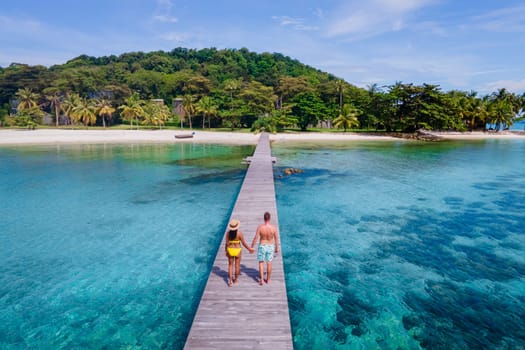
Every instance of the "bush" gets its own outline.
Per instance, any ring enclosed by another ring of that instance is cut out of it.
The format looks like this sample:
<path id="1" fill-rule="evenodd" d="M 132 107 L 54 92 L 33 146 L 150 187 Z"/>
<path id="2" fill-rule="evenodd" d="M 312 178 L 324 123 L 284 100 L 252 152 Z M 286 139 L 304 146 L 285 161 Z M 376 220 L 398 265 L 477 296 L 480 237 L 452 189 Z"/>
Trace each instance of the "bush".
<path id="1" fill-rule="evenodd" d="M 30 116 L 25 115 L 22 115 L 18 116 L 9 116 L 5 118 L 4 123 L 5 126 L 14 127 L 25 127 L 29 129 L 34 129 L 36 128 L 38 124 L 34 122 Z"/>
<path id="2" fill-rule="evenodd" d="M 273 133 L 277 132 L 277 128 L 272 118 L 270 117 L 262 117 L 258 119 L 252 124 L 252 126 L 251 131 L 256 132 L 261 132 L 265 131 Z"/>

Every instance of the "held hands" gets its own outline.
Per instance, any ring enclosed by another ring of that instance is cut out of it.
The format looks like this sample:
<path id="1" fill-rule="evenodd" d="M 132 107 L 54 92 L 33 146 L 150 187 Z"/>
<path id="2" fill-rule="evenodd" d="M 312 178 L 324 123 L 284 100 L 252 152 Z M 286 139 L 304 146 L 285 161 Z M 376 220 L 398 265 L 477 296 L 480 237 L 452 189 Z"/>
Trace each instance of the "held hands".
<path id="1" fill-rule="evenodd" d="M 249 248 L 250 255 L 251 254 L 253 254 L 255 250 L 253 249 L 255 248 Z"/>

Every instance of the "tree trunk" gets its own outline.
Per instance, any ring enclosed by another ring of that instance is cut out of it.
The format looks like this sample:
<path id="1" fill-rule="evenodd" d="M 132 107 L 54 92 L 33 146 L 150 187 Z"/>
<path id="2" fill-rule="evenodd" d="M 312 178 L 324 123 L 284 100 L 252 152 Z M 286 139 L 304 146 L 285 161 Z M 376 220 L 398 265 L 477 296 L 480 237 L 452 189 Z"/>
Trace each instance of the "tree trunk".
<path id="1" fill-rule="evenodd" d="M 58 109 L 56 103 L 55 105 L 55 109 L 56 123 L 56 127 L 60 126 L 59 125 L 59 107 Z"/>

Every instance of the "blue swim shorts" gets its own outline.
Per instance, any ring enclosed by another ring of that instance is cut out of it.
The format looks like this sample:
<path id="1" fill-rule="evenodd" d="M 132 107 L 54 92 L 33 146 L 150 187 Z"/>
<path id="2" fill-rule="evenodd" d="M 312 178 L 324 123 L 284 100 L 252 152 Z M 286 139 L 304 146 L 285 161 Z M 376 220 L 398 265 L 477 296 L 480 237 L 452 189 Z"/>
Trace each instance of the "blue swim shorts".
<path id="1" fill-rule="evenodd" d="M 257 257 L 258 261 L 264 261 L 271 262 L 273 259 L 274 255 L 275 245 L 273 244 L 260 244 L 258 248 L 258 250 Z"/>

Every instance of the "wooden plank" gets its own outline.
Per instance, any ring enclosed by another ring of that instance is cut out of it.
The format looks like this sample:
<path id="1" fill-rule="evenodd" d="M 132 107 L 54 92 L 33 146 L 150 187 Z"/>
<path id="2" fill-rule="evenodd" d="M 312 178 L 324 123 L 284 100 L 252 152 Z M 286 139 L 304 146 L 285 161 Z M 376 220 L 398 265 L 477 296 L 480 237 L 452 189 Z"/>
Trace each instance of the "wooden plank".
<path id="1" fill-rule="evenodd" d="M 258 285 L 258 275 L 259 277 L 257 256 L 243 249 L 241 264 L 241 273 L 238 283 L 232 287 L 228 287 L 228 262 L 224 252 L 224 235 L 217 254 L 184 348 L 188 350 L 205 349 L 293 349 L 291 330 L 281 251 L 273 259 L 271 284 Z M 271 222 L 278 227 L 278 220 L 272 165 L 276 158 L 272 157 L 268 133 L 262 133 L 253 156 L 246 159 L 250 163 L 242 186 L 230 217 L 240 220 L 242 231 L 249 245 L 253 239 L 257 226 L 263 223 L 263 215 L 266 210 L 271 214 Z"/>

